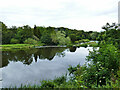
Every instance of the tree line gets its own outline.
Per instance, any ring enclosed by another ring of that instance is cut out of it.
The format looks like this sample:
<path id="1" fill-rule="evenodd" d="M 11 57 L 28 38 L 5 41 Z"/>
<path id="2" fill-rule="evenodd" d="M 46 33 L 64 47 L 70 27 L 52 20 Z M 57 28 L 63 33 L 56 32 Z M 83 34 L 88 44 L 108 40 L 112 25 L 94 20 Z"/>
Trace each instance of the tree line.
<path id="1" fill-rule="evenodd" d="M 24 44 L 22 43 L 29 44 L 41 44 L 41 43 L 45 45 L 66 45 L 75 43 L 77 41 L 85 39 L 93 40 L 97 40 L 100 33 L 98 32 L 88 31 L 88 32 L 83 30 L 69 29 L 70 28 L 60 27 L 49 27 L 51 26 L 47 27 L 39 26 L 34 25 L 34 28 L 32 28 L 28 25 L 26 25 L 19 27 L 14 26 L 10 27 L 8 27 L 2 22 L 1 21 L 2 25 L 2 44 Z"/>

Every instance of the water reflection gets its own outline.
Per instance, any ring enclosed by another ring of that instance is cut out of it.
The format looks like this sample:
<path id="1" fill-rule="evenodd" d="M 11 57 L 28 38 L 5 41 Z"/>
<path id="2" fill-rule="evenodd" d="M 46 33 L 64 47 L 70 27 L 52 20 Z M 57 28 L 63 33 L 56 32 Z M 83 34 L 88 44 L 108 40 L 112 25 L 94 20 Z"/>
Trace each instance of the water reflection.
<path id="1" fill-rule="evenodd" d="M 70 52 L 75 52 L 76 51 L 76 47 L 71 47 L 69 48 Z"/>
<path id="2" fill-rule="evenodd" d="M 63 51 L 67 48 L 41 48 L 37 49 L 33 48 L 35 49 L 23 50 L 19 50 L 7 51 L 3 51 L 2 54 L 2 58 L 3 62 L 2 63 L 2 67 L 4 67 L 8 65 L 10 61 L 18 62 L 19 61 L 23 63 L 24 64 L 30 65 L 33 61 L 33 56 L 35 60 L 35 62 L 38 62 L 36 61 L 40 59 L 45 60 L 43 59 L 52 60 L 53 59 L 55 55 L 60 57 L 64 57 L 65 55 L 65 53 Z"/>
<path id="3" fill-rule="evenodd" d="M 20 87 L 21 84 L 25 85 L 29 84 L 28 83 L 32 85 L 37 84 L 39 85 L 40 84 L 40 80 L 48 80 L 56 78 L 54 77 L 59 77 L 66 74 L 67 70 L 69 66 L 70 65 L 75 66 L 78 64 L 82 65 L 85 64 L 85 59 L 86 57 L 89 53 L 88 49 L 92 49 L 91 47 L 85 48 L 82 47 L 78 48 L 68 48 L 70 49 L 62 48 L 49 48 L 35 49 L 23 50 L 15 51 L 17 50 L 9 51 L 3 51 L 3 66 L 0 70 L 2 69 L 3 87 L 8 87 L 12 86 L 13 87 L 15 86 Z"/>

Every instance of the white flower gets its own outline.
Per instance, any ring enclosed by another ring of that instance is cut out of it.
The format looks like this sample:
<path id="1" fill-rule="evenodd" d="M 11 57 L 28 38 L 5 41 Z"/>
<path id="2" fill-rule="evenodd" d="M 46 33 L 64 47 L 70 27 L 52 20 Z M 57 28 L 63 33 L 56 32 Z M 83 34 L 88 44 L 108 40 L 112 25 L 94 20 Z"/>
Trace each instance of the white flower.
<path id="1" fill-rule="evenodd" d="M 114 71 L 114 69 L 111 70 Z"/>
<path id="2" fill-rule="evenodd" d="M 105 78 L 104 76 L 103 78 Z"/>
<path id="3" fill-rule="evenodd" d="M 98 62 L 97 62 L 98 64 L 100 63 Z"/>
<path id="4" fill-rule="evenodd" d="M 99 82 L 101 83 L 101 79 Z"/>

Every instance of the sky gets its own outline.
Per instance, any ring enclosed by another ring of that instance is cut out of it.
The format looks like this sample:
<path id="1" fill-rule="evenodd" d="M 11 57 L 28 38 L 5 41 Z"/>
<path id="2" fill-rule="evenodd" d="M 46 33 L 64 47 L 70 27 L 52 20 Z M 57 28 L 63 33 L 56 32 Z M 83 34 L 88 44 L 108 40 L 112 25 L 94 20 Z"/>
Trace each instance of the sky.
<path id="1" fill-rule="evenodd" d="M 72 29 L 82 30 L 89 31 L 102 31 L 101 27 L 107 23 L 108 22 L 111 24 L 115 22 L 116 24 L 118 21 L 118 4 L 119 0 L 0 0 L 0 21 L 4 22 L 8 27 L 14 26 L 18 26 L 29 25 L 32 27 L 35 25 L 39 26 L 43 26 L 48 27 L 48 26 L 59 27 L 66 27 Z"/>

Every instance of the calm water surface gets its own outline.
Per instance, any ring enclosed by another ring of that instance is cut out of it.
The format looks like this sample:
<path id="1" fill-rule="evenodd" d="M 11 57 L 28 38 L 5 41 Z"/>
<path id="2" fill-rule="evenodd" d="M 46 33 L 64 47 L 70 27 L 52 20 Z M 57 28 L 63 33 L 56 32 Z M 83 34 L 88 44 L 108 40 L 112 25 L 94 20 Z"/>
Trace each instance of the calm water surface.
<path id="1" fill-rule="evenodd" d="M 56 77 L 59 77 L 67 73 L 67 69 L 69 66 L 70 65 L 75 66 L 78 64 L 82 65 L 85 64 L 86 60 L 85 62 L 86 55 L 87 57 L 89 53 L 89 50 L 92 50 L 92 47 L 84 48 L 85 47 L 82 47 L 78 48 L 41 48 L 25 50 L 21 50 L 3 51 L 2 54 L 2 68 L 0 68 L 0 71 L 1 69 L 3 73 L 2 74 L 3 83 L 2 85 L 3 87 L 18 86 L 18 87 L 21 86 L 21 82 L 24 86 L 24 84 L 28 84 L 28 83 L 32 85 L 36 84 L 38 85 L 40 84 L 40 80 L 44 80 L 53 79 Z"/>

